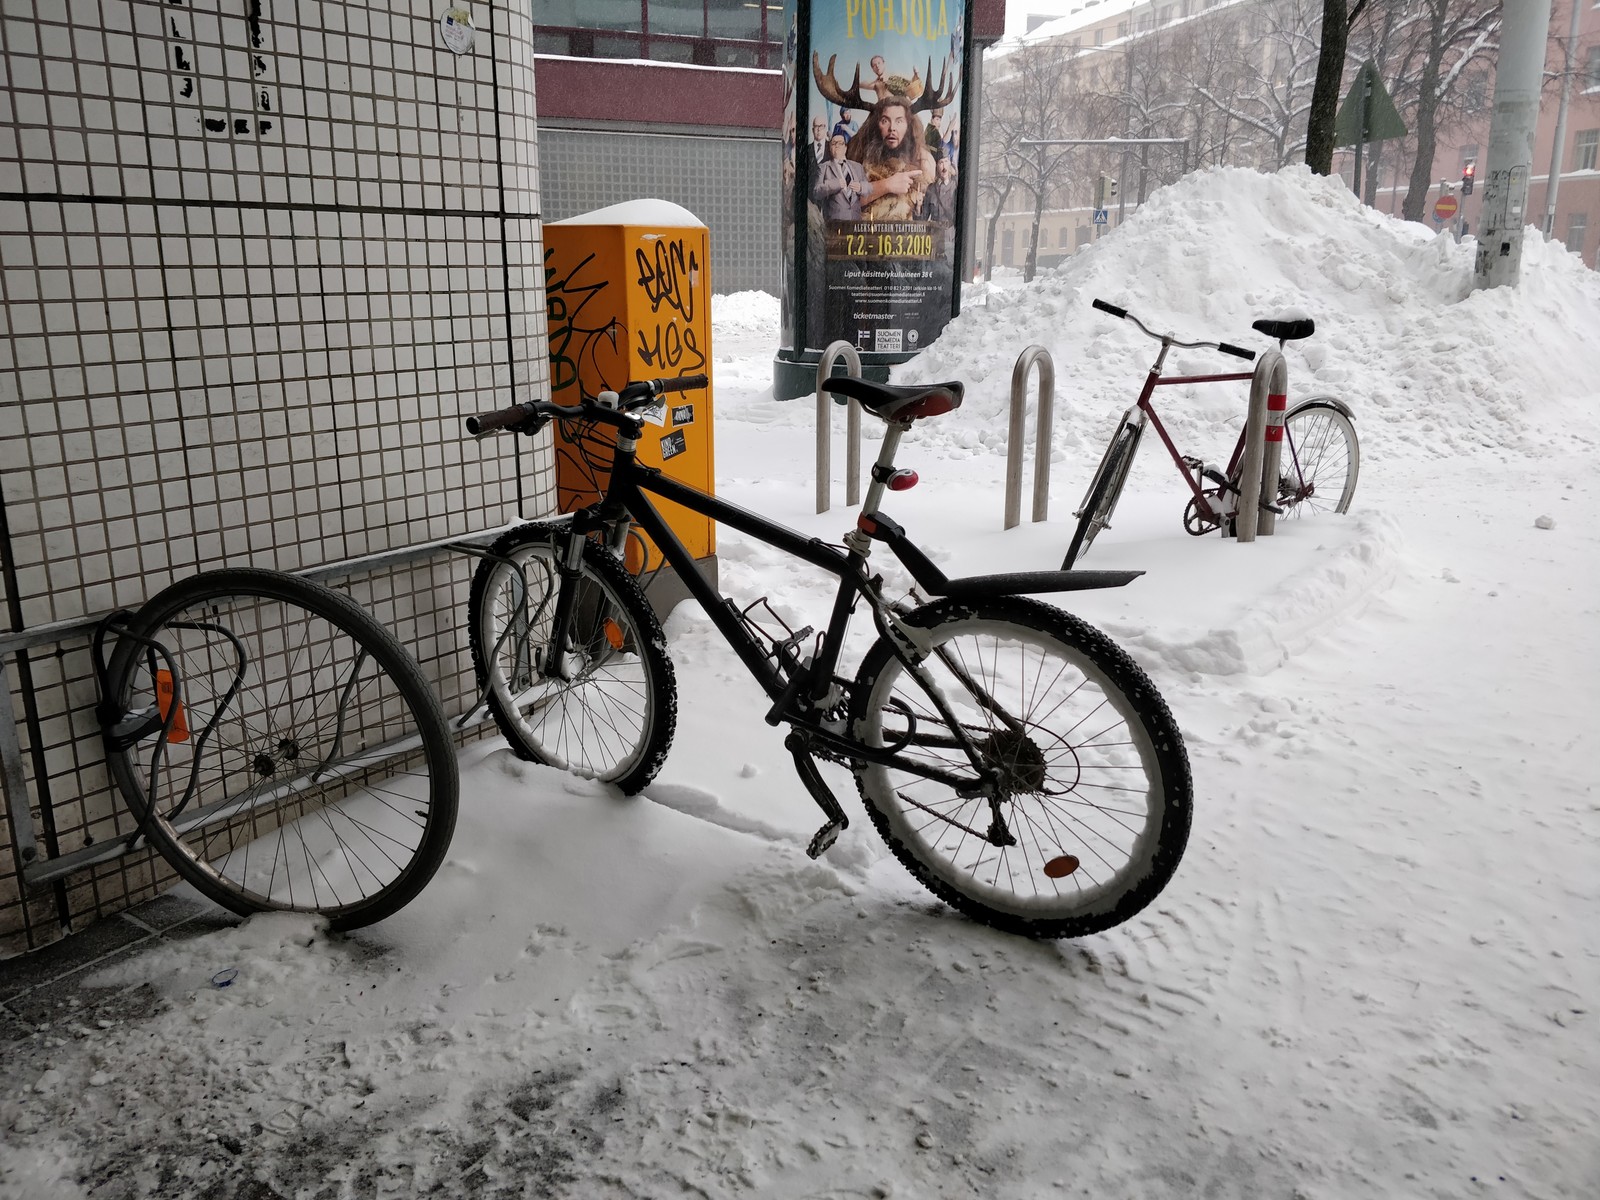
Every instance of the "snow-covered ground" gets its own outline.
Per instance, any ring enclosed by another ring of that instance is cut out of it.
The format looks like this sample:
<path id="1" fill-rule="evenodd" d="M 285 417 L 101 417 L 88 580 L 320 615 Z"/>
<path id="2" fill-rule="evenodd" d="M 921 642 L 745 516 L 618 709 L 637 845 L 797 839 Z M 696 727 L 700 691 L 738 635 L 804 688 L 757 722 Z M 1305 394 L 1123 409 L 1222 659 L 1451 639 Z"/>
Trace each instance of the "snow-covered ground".
<path id="1" fill-rule="evenodd" d="M 1041 279 L 970 310 L 902 378 L 967 380 L 965 407 L 916 430 L 900 456 L 923 480 L 889 509 L 952 573 L 1055 567 L 1088 476 L 1154 345 L 1088 305 L 1098 295 L 1179 333 L 1265 347 L 1249 320 L 1293 306 L 1316 316 L 1317 335 L 1288 349 L 1292 394 L 1335 393 L 1355 408 L 1364 461 L 1353 510 L 1245 545 L 1181 532 L 1182 486 L 1153 440 L 1087 565 L 1146 569 L 1131 587 L 1065 598 L 1129 649 L 1158 683 L 1185 734 L 1195 777 L 1195 828 L 1174 882 L 1133 922 L 1078 942 L 1035 944 L 967 922 L 920 891 L 874 837 L 844 774 L 830 773 L 853 824 L 819 863 L 802 850 L 821 818 L 795 778 L 759 693 L 699 612 L 680 608 L 668 624 L 682 695 L 678 740 L 660 779 L 638 799 L 515 760 L 495 741 L 467 752 L 460 823 L 448 862 L 416 904 L 380 926 L 340 939 L 303 920 L 271 916 L 134 959 L 97 982 L 155 985 L 169 1002 L 154 1018 L 22 1046 L 0 1072 L 0 1196 L 271 1196 L 850 1197 L 1600 1197 L 1600 742 L 1599 384 L 1600 278 L 1530 232 L 1520 288 L 1471 293 L 1471 248 L 1360 207 L 1335 180 L 1215 169 L 1159 193 L 1124 227 Z M 777 302 L 747 293 L 714 304 L 718 480 L 723 495 L 834 540 L 850 525 L 848 510 L 812 513 L 812 404 L 769 400 Z M 1002 532 L 1006 404 L 1013 361 L 1032 342 L 1050 349 L 1058 371 L 1051 521 Z M 820 626 L 829 582 L 726 529 L 719 542 L 724 588 Z M 1183 448 L 1225 456 L 1243 413 L 1236 387 L 1163 392 L 1160 410 Z M 1209 372 L 1230 361 L 1187 351 L 1169 365 Z M 239 979 L 224 991 L 207 981 L 230 965 Z"/>

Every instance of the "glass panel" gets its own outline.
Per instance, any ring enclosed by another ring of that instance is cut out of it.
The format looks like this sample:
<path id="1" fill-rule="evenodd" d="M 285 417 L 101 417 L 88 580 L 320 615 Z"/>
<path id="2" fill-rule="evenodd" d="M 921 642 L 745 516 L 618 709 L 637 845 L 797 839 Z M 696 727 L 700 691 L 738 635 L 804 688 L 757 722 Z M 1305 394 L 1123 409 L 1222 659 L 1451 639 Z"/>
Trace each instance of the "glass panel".
<path id="1" fill-rule="evenodd" d="M 727 66 L 756 67 L 760 65 L 758 52 L 761 44 L 755 42 L 737 43 L 720 41 L 714 44 L 716 65 Z"/>
<path id="2" fill-rule="evenodd" d="M 534 53 L 566 56 L 574 54 L 571 43 L 571 39 L 565 32 L 543 29 L 536 29 L 534 35 Z"/>
<path id="3" fill-rule="evenodd" d="M 650 58 L 655 61 L 689 63 L 694 62 L 695 41 L 668 39 L 652 37 L 650 41 Z"/>
<path id="4" fill-rule="evenodd" d="M 782 4 L 771 5 L 771 0 L 704 0 L 709 32 L 713 37 L 743 40 L 757 40 L 761 35 L 762 5 L 769 5 L 769 18 L 775 26 L 781 23 Z M 656 0 L 651 0 L 653 12 Z"/>
<path id="5" fill-rule="evenodd" d="M 644 57 L 640 37 L 605 35 L 593 38 L 593 53 L 595 57 L 610 58 L 639 58 Z"/>
<path id="6" fill-rule="evenodd" d="M 585 0 L 582 4 L 575 6 L 576 10 L 570 20 L 559 22 L 542 16 L 541 23 L 548 19 L 552 24 L 561 23 L 589 29 L 638 31 L 643 29 L 643 12 L 641 0 Z"/>
<path id="7" fill-rule="evenodd" d="M 651 33 L 665 33 L 696 36 L 704 35 L 706 16 L 704 0 L 648 0 L 648 13 Z"/>

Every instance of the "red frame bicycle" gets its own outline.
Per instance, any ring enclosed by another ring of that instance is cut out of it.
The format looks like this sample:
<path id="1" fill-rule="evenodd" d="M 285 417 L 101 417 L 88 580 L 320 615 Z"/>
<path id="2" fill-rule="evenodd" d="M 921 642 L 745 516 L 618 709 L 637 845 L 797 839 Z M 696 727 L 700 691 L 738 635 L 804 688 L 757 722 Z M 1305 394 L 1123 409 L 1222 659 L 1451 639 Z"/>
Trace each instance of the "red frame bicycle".
<path id="1" fill-rule="evenodd" d="M 1253 361 L 1256 352 L 1226 343 L 1178 340 L 1174 335 L 1155 332 L 1126 310 L 1096 298 L 1092 307 L 1130 322 L 1162 345 L 1135 404 L 1124 413 L 1075 515 L 1080 519 L 1062 565 L 1067 570 L 1085 553 L 1101 529 L 1108 528 L 1147 423 L 1153 426 L 1193 495 L 1182 516 L 1185 530 L 1196 537 L 1220 528 L 1230 533 L 1236 512 L 1245 435 L 1242 429 L 1224 472 L 1178 450 L 1150 401 L 1156 387 L 1253 380 L 1254 371 L 1205 375 L 1161 376 L 1169 348 L 1208 348 Z M 1330 510 L 1342 513 L 1348 510 L 1359 471 L 1359 449 L 1349 408 L 1335 397 L 1319 396 L 1304 401 L 1285 413 L 1277 495 L 1262 495 L 1262 506 L 1276 513 L 1291 514 Z M 1312 335 L 1315 324 L 1308 318 L 1257 320 L 1251 327 L 1283 343 Z"/>

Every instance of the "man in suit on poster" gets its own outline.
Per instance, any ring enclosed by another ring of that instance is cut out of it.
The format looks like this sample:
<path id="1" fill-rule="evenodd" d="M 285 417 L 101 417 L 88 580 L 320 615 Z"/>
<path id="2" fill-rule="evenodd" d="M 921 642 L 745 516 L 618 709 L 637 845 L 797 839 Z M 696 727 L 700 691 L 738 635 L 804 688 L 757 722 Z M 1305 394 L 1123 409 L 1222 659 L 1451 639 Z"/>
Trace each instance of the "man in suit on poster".
<path id="1" fill-rule="evenodd" d="M 846 158 L 846 138 L 836 132 L 829 141 L 830 159 L 821 167 L 811 192 L 812 199 L 819 206 L 826 221 L 855 221 L 861 219 L 861 198 L 869 189 L 866 169 L 860 164 Z"/>
<path id="2" fill-rule="evenodd" d="M 818 168 L 827 162 L 829 156 L 827 127 L 824 118 L 820 115 L 813 118 L 811 122 L 811 130 L 812 136 L 809 148 L 812 161 L 810 165 Z"/>

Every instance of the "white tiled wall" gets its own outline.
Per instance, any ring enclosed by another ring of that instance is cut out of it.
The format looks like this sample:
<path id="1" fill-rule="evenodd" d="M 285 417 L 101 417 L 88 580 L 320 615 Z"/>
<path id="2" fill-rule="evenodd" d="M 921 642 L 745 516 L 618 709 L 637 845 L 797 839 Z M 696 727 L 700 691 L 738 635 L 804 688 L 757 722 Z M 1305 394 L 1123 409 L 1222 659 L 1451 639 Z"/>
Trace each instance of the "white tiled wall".
<path id="1" fill-rule="evenodd" d="M 450 53 L 439 34 L 440 4 L 415 0 L 0 0 L 0 484 L 6 552 L 0 587 L 7 628 L 27 628 L 136 605 L 175 577 L 214 565 L 267 565 L 294 570 L 473 532 L 554 509 L 549 454 L 464 442 L 459 418 L 544 390 L 546 362 L 530 9 L 524 4 L 464 3 L 479 31 L 469 54 Z M 24 746 L 48 765 L 30 773 L 37 832 L 64 853 L 130 828 L 99 768 L 86 640 L 79 637 L 10 664 Z M 137 859 L 80 873 L 61 894 L 22 895 L 9 843 L 0 837 L 0 953 L 52 938 L 63 912 L 78 920 L 159 888 L 160 866 Z M 471 561 L 445 557 L 383 578 L 382 587 L 425 600 L 407 605 L 412 648 L 453 709 L 471 684 L 459 627 Z"/>

